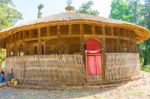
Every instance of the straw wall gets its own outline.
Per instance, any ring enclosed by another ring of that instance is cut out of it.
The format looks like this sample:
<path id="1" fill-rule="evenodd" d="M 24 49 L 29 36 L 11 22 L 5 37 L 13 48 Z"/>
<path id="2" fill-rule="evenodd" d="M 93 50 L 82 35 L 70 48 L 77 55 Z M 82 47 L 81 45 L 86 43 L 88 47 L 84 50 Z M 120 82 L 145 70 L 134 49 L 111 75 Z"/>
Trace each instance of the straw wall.
<path id="1" fill-rule="evenodd" d="M 11 57 L 7 58 L 6 64 L 7 63 L 6 71 L 9 72 L 12 67 L 16 78 L 23 83 L 43 84 L 84 84 L 87 80 L 90 81 L 92 80 L 88 78 L 91 76 L 86 75 L 85 70 L 85 66 L 82 55 L 37 55 L 33 56 L 27 56 Z M 105 55 L 106 61 L 104 71 L 105 69 L 104 78 L 105 82 L 109 82 L 122 81 L 138 75 L 140 70 L 140 66 L 139 55 L 135 53 L 106 53 Z M 103 80 L 97 83 L 103 83 Z"/>
<path id="2" fill-rule="evenodd" d="M 14 73 L 16 78 L 22 82 L 27 83 L 38 83 L 58 84 L 80 84 L 84 83 L 85 79 L 85 66 L 81 55 L 34 55 L 36 56 L 31 56 L 15 57 L 11 57 L 7 58 L 7 66 L 6 71 L 8 71 L 12 68 L 14 69 Z"/>
<path id="3" fill-rule="evenodd" d="M 108 82 L 120 81 L 131 78 L 131 77 L 136 76 L 139 74 L 140 70 L 140 65 L 139 54 L 135 53 L 107 53 L 106 56 L 106 61 L 105 76 L 105 80 Z"/>

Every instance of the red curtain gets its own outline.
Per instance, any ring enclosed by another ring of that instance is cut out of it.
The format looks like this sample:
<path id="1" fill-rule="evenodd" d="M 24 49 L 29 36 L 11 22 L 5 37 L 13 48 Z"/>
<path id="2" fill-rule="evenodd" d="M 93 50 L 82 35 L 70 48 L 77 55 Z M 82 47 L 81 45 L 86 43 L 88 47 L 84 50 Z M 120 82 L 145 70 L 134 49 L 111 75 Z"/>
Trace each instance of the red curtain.
<path id="1" fill-rule="evenodd" d="M 89 75 L 101 75 L 102 73 L 102 65 L 101 67 L 102 63 L 102 55 L 101 57 L 102 49 L 101 45 L 97 40 L 93 39 L 89 39 L 88 41 L 87 39 L 86 46 L 87 62 L 87 70 Z"/>
<path id="2" fill-rule="evenodd" d="M 101 75 L 102 74 L 102 70 L 101 63 L 102 65 L 101 56 L 95 55 L 88 55 L 87 57 L 87 61 L 88 67 L 87 65 L 88 69 L 87 67 L 88 71 L 87 69 L 89 75 Z"/>

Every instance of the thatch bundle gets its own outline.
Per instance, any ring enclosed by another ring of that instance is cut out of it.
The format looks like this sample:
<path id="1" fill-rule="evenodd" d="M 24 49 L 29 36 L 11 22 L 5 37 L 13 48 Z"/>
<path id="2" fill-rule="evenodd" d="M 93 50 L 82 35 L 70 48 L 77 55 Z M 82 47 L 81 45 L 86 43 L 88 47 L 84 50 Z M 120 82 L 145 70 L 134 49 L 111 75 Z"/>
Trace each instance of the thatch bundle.
<path id="1" fill-rule="evenodd" d="M 98 84 L 106 82 L 111 82 L 122 81 L 138 75 L 140 71 L 140 67 L 139 54 L 135 53 L 106 53 L 105 60 L 104 71 L 104 75 L 87 75 L 86 70 L 86 69 L 82 55 L 42 55 L 15 57 L 11 57 L 7 58 L 7 63 L 6 71 L 8 72 L 12 67 L 16 78 L 23 83 L 43 84 L 82 84 L 86 83 L 95 82 Z"/>
<path id="2" fill-rule="evenodd" d="M 135 53 L 107 53 L 106 56 L 106 61 L 105 76 L 105 80 L 108 82 L 120 81 L 131 78 L 131 77 L 136 76 L 139 74 L 140 70 L 140 63 L 139 54 Z"/>
<path id="3" fill-rule="evenodd" d="M 80 84 L 84 83 L 85 79 L 85 67 L 84 63 L 82 59 L 83 58 L 82 55 L 37 55 L 33 56 L 29 56 L 17 57 L 13 57 L 7 58 L 7 66 L 6 70 L 8 71 L 12 68 L 14 69 L 14 73 L 16 78 L 21 81 L 25 83 L 46 83 L 44 82 L 51 84 L 72 84 Z"/>

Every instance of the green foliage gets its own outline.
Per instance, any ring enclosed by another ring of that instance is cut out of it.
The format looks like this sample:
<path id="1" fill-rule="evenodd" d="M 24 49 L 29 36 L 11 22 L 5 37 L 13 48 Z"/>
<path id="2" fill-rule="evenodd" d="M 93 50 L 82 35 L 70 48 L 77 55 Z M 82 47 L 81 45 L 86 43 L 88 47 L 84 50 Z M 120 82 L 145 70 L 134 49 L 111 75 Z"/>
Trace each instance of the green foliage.
<path id="1" fill-rule="evenodd" d="M 143 14 L 145 13 L 142 12 L 144 5 L 140 3 L 140 0 L 128 0 L 129 9 L 130 13 L 130 17 L 129 22 L 131 22 L 135 24 L 138 24 L 143 26 L 144 24 L 143 20 L 144 20 Z"/>
<path id="2" fill-rule="evenodd" d="M 41 11 L 44 7 L 44 5 L 43 4 L 39 4 L 37 8 L 38 8 L 38 18 L 41 18 L 42 16 L 42 12 Z"/>
<path id="3" fill-rule="evenodd" d="M 0 64 L 2 64 L 5 60 L 6 54 L 6 50 L 4 49 L 0 49 Z"/>
<path id="4" fill-rule="evenodd" d="M 144 23 L 145 21 L 145 25 L 150 31 L 150 0 L 145 0 L 144 11 L 144 16 L 145 20 Z"/>
<path id="5" fill-rule="evenodd" d="M 10 26 L 12 26 L 20 19 L 22 19 L 22 14 L 15 9 L 14 7 L 15 7 L 12 1 L 13 0 L 0 0 L 0 30 L 1 30 Z M 0 48 L 0 63 L 1 65 L 4 60 L 5 60 L 6 54 L 5 50 Z"/>
<path id="6" fill-rule="evenodd" d="M 146 65 L 150 64 L 150 39 L 144 42 L 145 46 L 145 49 L 143 53 L 144 59 L 144 65 Z"/>
<path id="7" fill-rule="evenodd" d="M 131 17 L 129 9 L 129 5 L 123 0 L 113 0 L 111 5 L 111 9 L 110 18 L 116 19 L 120 20 L 129 21 Z"/>
<path id="8" fill-rule="evenodd" d="M 143 0 L 146 2 L 142 3 L 141 0 L 125 0 L 127 1 L 123 0 L 113 0 L 111 5 L 111 9 L 110 18 L 122 20 L 134 23 L 135 24 L 137 24 L 145 27 L 149 29 L 150 31 L 150 0 Z"/>
<path id="9" fill-rule="evenodd" d="M 142 65 L 141 68 L 142 71 L 150 72 L 150 65 Z"/>
<path id="10" fill-rule="evenodd" d="M 91 8 L 93 5 L 94 4 L 93 1 L 90 0 L 82 4 L 82 6 L 78 8 L 80 9 L 77 10 L 77 12 L 82 13 L 93 15 L 99 15 L 99 12 L 96 10 L 94 10 Z"/>
<path id="11" fill-rule="evenodd" d="M 144 0 L 144 3 L 141 2 L 141 0 L 113 0 L 111 6 L 112 8 L 111 9 L 110 18 L 122 20 L 134 23 L 135 24 L 137 24 L 145 27 L 149 29 L 150 31 L 150 0 Z M 141 43 L 137 45 L 138 51 L 140 54 L 140 56 L 144 58 L 143 61 L 142 70 L 150 71 L 150 65 L 147 64 L 150 64 L 150 37 L 148 40 Z"/>
<path id="12" fill-rule="evenodd" d="M 0 0 L 0 30 L 10 26 L 12 26 L 20 19 L 22 19 L 22 17 L 21 13 L 17 11 L 14 7 L 15 6 L 11 6 L 13 5 L 12 0 Z"/>
<path id="13" fill-rule="evenodd" d="M 0 0 L 0 3 L 5 4 L 7 4 L 14 5 L 12 1 L 13 0 Z"/>

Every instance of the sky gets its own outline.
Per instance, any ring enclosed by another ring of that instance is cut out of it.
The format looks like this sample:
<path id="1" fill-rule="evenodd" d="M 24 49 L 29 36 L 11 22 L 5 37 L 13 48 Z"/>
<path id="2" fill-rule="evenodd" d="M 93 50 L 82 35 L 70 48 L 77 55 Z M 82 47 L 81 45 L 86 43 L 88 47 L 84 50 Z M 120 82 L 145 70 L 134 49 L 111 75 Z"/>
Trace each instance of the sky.
<path id="1" fill-rule="evenodd" d="M 66 2 L 68 0 L 13 0 L 15 5 L 16 9 L 21 12 L 23 16 L 23 20 L 18 21 L 17 24 L 18 24 L 28 21 L 32 20 L 37 19 L 37 7 L 40 3 L 44 4 L 44 7 L 42 11 L 43 13 L 42 17 L 45 17 L 50 15 L 57 14 L 63 12 L 65 12 Z M 99 16 L 108 17 L 110 12 L 110 8 L 112 0 L 91 0 L 95 3 L 94 4 L 92 8 L 98 10 L 100 12 Z M 89 0 L 73 0 L 72 5 L 73 6 L 77 9 L 81 6 L 81 4 Z"/>

